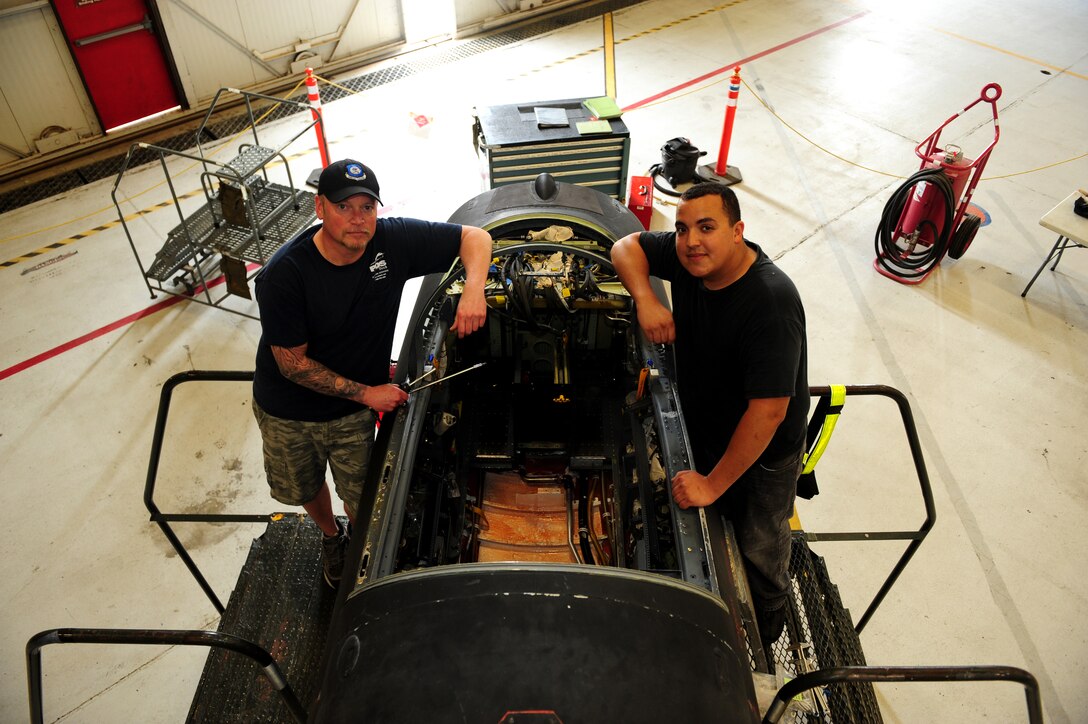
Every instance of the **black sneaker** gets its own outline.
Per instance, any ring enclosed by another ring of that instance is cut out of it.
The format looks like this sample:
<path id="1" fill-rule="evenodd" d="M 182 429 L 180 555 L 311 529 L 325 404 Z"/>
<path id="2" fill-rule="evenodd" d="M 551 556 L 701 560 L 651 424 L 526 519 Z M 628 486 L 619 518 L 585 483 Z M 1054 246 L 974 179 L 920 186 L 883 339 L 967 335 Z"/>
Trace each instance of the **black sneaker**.
<path id="1" fill-rule="evenodd" d="M 775 658 L 773 646 L 781 636 L 785 626 L 786 605 L 777 609 L 768 611 L 764 610 L 758 618 L 758 628 L 768 667 L 768 673 L 775 674 Z"/>
<path id="2" fill-rule="evenodd" d="M 336 589 L 339 585 L 349 542 L 349 535 L 342 522 L 337 518 L 338 534 L 333 536 L 322 535 L 322 554 L 323 576 L 325 581 L 331 588 Z"/>

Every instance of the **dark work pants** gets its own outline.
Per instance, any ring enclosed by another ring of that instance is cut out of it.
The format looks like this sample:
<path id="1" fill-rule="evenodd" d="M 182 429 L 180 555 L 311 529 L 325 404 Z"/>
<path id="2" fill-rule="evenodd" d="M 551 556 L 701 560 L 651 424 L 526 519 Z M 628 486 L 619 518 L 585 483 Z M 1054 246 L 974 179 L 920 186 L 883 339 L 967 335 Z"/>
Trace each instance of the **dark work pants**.
<path id="1" fill-rule="evenodd" d="M 779 636 L 784 625 L 787 596 L 791 593 L 788 570 L 791 542 L 789 520 L 793 512 L 797 481 L 801 470 L 803 450 L 799 449 L 794 453 L 766 464 L 756 463 L 738 479 L 715 504 L 718 511 L 732 522 L 746 570 L 763 646 L 769 647 Z"/>

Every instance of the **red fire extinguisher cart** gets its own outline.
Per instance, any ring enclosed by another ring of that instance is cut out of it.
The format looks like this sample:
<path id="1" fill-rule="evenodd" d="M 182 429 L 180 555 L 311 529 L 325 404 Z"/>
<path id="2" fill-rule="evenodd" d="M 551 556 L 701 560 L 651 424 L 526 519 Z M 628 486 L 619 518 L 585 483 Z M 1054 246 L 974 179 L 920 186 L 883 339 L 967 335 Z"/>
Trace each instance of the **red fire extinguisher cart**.
<path id="1" fill-rule="evenodd" d="M 970 245 L 981 223 L 979 216 L 966 213 L 971 197 L 1000 134 L 996 102 L 1002 94 L 999 84 L 991 83 L 983 87 L 979 97 L 946 121 L 916 147 L 915 152 L 921 160 L 920 170 L 913 175 L 895 192 L 886 205 L 875 236 L 876 258 L 873 265 L 880 274 L 905 284 L 917 284 L 924 281 L 946 254 L 954 259 L 960 258 Z M 994 140 L 973 160 L 965 156 L 958 146 L 947 144 L 943 149 L 939 145 L 941 131 L 973 106 L 983 102 L 991 104 L 994 129 Z"/>

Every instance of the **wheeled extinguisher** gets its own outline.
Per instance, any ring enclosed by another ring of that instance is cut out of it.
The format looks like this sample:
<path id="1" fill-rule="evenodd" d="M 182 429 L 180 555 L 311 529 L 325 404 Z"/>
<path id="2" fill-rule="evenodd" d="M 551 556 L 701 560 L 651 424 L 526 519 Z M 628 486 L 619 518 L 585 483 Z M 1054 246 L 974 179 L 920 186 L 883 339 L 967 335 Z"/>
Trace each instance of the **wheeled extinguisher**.
<path id="1" fill-rule="evenodd" d="M 970 245 L 981 223 L 979 216 L 966 213 L 971 197 L 992 150 L 999 139 L 999 126 L 996 102 L 1002 93 L 999 85 L 992 83 L 985 86 L 977 99 L 947 120 L 914 149 L 921 160 L 921 168 L 895 191 L 885 207 L 875 238 L 876 254 L 874 266 L 879 273 L 902 283 L 915 284 L 924 281 L 946 254 L 957 260 Z M 968 158 L 960 147 L 952 144 L 938 147 L 941 131 L 962 114 L 980 102 L 991 104 L 994 126 L 994 139 L 976 159 Z"/>

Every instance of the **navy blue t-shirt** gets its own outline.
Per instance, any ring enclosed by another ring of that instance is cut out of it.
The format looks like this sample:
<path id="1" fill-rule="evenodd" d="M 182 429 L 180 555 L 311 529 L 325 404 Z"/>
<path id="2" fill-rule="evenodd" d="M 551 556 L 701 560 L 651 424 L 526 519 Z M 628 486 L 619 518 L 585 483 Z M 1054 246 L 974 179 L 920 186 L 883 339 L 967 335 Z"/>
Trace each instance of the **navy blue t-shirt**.
<path id="1" fill-rule="evenodd" d="M 675 232 L 642 232 L 639 241 L 648 258 L 651 274 L 671 282 L 678 389 L 687 430 L 692 444 L 695 470 L 707 475 L 722 457 L 750 399 L 790 396 L 787 414 L 759 461 L 766 463 L 785 457 L 804 446 L 809 406 L 805 312 L 795 285 L 757 245 L 745 241 L 757 254 L 757 259 L 743 277 L 721 290 L 710 290 L 683 268 L 677 255 Z"/>
<path id="2" fill-rule="evenodd" d="M 276 252 L 254 280 L 263 333 L 258 346 L 253 391 L 257 405 L 273 416 L 292 420 L 327 421 L 360 411 L 363 406 L 353 401 L 316 392 L 284 378 L 271 352 L 271 346 L 290 348 L 308 344 L 307 355 L 343 377 L 369 386 L 387 384 L 393 336 L 403 285 L 410 278 L 447 270 L 459 253 L 461 233 L 460 225 L 394 217 L 378 219 L 375 232 L 359 261 L 343 266 L 334 265 L 323 257 L 312 239 L 320 225 L 309 228 Z"/>

